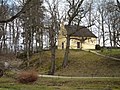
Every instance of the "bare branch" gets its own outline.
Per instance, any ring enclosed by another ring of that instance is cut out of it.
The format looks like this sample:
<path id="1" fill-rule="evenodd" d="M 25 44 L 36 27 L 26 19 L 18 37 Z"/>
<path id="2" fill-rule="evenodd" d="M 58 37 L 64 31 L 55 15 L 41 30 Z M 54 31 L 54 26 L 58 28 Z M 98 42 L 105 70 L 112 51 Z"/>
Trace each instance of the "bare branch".
<path id="1" fill-rule="evenodd" d="M 25 4 L 21 10 L 15 15 L 8 19 L 4 20 L 0 20 L 0 23 L 5 23 L 10 22 L 17 18 L 18 17 L 23 13 L 25 12 L 28 5 L 32 0 L 27 0 Z"/>
<path id="2" fill-rule="evenodd" d="M 79 4 L 75 6 L 77 6 L 75 10 L 71 16 L 68 23 L 70 25 L 73 20 L 77 15 L 80 7 L 82 4 L 84 0 L 82 0 L 78 3 Z M 69 9 L 69 11 L 70 11 L 70 10 Z"/>
<path id="3" fill-rule="evenodd" d="M 120 2 L 117 0 L 115 1 L 117 1 L 117 5 L 120 11 Z"/>

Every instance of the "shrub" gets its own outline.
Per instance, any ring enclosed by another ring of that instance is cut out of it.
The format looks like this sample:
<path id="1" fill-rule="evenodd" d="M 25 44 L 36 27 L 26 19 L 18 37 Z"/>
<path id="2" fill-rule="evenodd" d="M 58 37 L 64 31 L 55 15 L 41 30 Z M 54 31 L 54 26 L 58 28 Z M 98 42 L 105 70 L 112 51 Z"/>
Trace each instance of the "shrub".
<path id="1" fill-rule="evenodd" d="M 27 58 L 27 52 L 25 51 L 21 52 L 17 52 L 17 56 L 16 57 L 20 59 L 24 59 Z M 32 56 L 32 51 L 30 51 L 29 54 L 29 56 Z"/>
<path id="2" fill-rule="evenodd" d="M 101 48 L 99 44 L 96 44 L 95 47 L 96 50 L 101 50 Z"/>
<path id="3" fill-rule="evenodd" d="M 0 69 L 0 77 L 4 76 L 3 75 L 3 71 L 4 70 Z"/>
<path id="4" fill-rule="evenodd" d="M 17 56 L 16 57 L 20 59 L 24 59 L 28 57 L 27 56 L 26 52 L 17 52 Z"/>
<path id="5" fill-rule="evenodd" d="M 28 84 L 26 83 L 31 83 L 35 82 L 38 78 L 38 75 L 36 71 L 23 71 L 19 73 L 17 77 L 17 80 L 21 83 Z"/>

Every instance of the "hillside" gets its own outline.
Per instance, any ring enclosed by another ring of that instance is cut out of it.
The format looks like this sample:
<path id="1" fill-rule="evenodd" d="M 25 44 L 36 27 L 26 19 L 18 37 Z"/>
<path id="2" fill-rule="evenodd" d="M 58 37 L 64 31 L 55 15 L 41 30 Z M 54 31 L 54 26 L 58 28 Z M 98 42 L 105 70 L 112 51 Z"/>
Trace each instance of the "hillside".
<path id="1" fill-rule="evenodd" d="M 92 53 L 78 50 L 70 50 L 69 64 L 66 68 L 62 68 L 61 66 L 63 58 L 64 52 L 63 50 L 57 50 L 56 56 L 56 71 L 55 75 L 62 75 L 66 77 L 69 76 L 73 76 L 80 77 L 82 78 L 56 78 L 40 77 L 36 82 L 27 84 L 22 84 L 15 80 L 17 79 L 13 78 L 14 73 L 9 72 L 9 74 L 8 76 L 4 76 L 0 78 L 0 89 L 5 90 L 7 89 L 12 90 L 23 90 L 21 89 L 30 90 L 71 90 L 120 90 L 120 67 L 120 62 L 109 59 L 104 58 L 96 55 Z M 29 66 L 28 70 L 29 69 L 37 67 L 39 74 L 47 74 L 50 64 L 50 52 L 48 51 L 44 51 L 46 52 L 38 53 L 34 54 L 31 58 L 30 62 L 31 68 Z M 0 55 L 0 60 L 2 61 L 8 59 L 6 60 L 10 60 L 11 64 L 13 64 L 18 65 L 18 61 L 22 61 L 20 60 L 18 60 L 14 57 L 11 57 L 11 55 Z M 14 62 L 17 60 L 17 62 L 17 63 Z M 24 63 L 23 65 L 20 66 L 24 66 Z M 103 78 L 106 77 L 108 78 Z M 92 76 L 94 77 L 91 77 Z M 89 78 L 86 78 L 87 77 Z"/>
<path id="2" fill-rule="evenodd" d="M 96 55 L 92 53 L 79 50 L 70 50 L 69 59 L 69 64 L 66 68 L 62 68 L 61 66 L 64 54 L 64 51 L 62 50 L 57 50 L 56 57 L 56 71 L 55 75 L 72 76 L 76 76 L 87 77 L 91 76 L 96 77 L 119 77 L 120 75 L 120 62 L 118 61 L 116 61 L 102 57 Z M 49 70 L 50 62 L 50 53 L 49 51 L 45 51 L 45 52 L 33 55 L 31 58 L 31 66 L 33 66 L 39 62 L 39 63 L 38 67 L 39 65 L 38 71 L 39 69 L 40 74 L 47 74 L 48 70 Z"/>

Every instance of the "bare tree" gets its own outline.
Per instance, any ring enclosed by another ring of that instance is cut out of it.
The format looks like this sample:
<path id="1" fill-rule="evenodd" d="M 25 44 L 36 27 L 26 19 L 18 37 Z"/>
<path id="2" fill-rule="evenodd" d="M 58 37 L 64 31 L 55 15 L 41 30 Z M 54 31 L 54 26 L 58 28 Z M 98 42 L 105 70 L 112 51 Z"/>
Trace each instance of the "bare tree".
<path id="1" fill-rule="evenodd" d="M 69 8 L 67 12 L 68 18 L 68 26 L 70 26 L 76 17 L 78 17 L 79 14 L 80 16 L 81 10 L 81 6 L 84 0 L 67 0 Z M 70 36 L 72 36 L 67 34 L 66 39 L 67 39 L 66 44 L 66 48 L 64 56 L 64 59 L 62 65 L 64 67 L 66 67 L 68 63 L 68 59 L 69 55 L 68 57 L 69 53 L 70 41 Z M 78 26 L 81 20 L 81 16 L 78 20 L 78 24 L 77 22 Z"/>
<path id="2" fill-rule="evenodd" d="M 106 24 L 108 25 L 110 40 L 111 45 L 113 43 L 114 48 L 115 47 L 119 46 L 119 42 L 120 44 L 119 39 L 119 35 L 120 31 L 119 33 L 120 24 L 118 23 L 120 23 L 120 19 L 118 18 L 120 18 L 120 14 L 118 10 L 117 9 L 119 8 L 115 7 L 115 2 L 112 0 L 106 3 L 106 5 L 105 10 L 106 8 L 106 15 L 107 15 L 105 20 L 107 23 Z"/>
<path id="3" fill-rule="evenodd" d="M 47 6 L 48 4 L 47 12 L 49 13 L 50 17 L 49 22 L 50 20 L 49 26 L 48 24 L 49 32 L 50 44 L 51 58 L 51 62 L 50 69 L 48 73 L 49 74 L 54 74 L 55 70 L 55 65 L 56 59 L 55 61 L 56 53 L 56 48 L 57 36 L 59 28 L 59 13 L 58 9 L 59 1 L 57 0 L 53 0 L 53 1 L 51 4 L 49 0 L 46 0 Z"/>
<path id="4" fill-rule="evenodd" d="M 2 52 L 7 53 L 7 46 L 6 42 L 7 38 L 6 34 L 7 32 L 7 23 L 1 23 L 0 26 L 0 31 L 2 32 L 1 37 L 1 48 Z M 1 2 L 0 9 L 0 19 L 2 20 L 6 19 L 9 15 L 8 11 L 8 7 L 7 3 L 2 0 Z"/>
<path id="5" fill-rule="evenodd" d="M 104 21 L 105 23 L 105 16 L 106 18 L 105 11 L 105 7 L 106 1 L 102 1 L 100 5 L 98 5 L 98 9 L 100 14 L 101 20 L 100 19 L 101 24 L 100 22 L 101 26 L 102 35 L 103 43 L 103 47 L 105 47 L 105 40 L 106 42 L 105 37 L 105 28 L 104 23 L 105 25 Z"/>
<path id="6" fill-rule="evenodd" d="M 27 66 L 29 66 L 29 64 L 30 54 L 34 53 L 35 49 L 35 47 L 34 43 L 35 40 L 37 45 L 38 42 L 39 44 L 39 48 L 37 48 L 38 46 L 36 45 L 36 50 L 37 49 L 40 49 L 35 51 L 40 51 L 42 49 L 43 45 L 43 37 L 42 39 L 43 33 L 42 34 L 43 30 L 43 24 L 42 22 L 44 17 L 43 14 L 44 16 L 43 12 L 43 8 L 42 3 L 44 3 L 40 0 L 34 0 L 30 2 L 27 6 L 28 9 L 23 13 L 20 15 L 20 19 L 22 22 L 23 32 L 22 32 L 24 40 L 23 44 L 24 42 L 24 45 L 25 51 L 27 55 Z"/>

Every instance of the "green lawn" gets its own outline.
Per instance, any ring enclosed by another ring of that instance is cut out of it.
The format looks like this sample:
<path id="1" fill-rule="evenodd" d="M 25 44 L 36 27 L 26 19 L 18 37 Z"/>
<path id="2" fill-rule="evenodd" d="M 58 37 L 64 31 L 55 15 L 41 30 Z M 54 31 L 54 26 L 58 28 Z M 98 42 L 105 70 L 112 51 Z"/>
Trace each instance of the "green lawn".
<path id="1" fill-rule="evenodd" d="M 106 55 L 115 57 L 120 58 L 120 49 L 103 49 L 103 51 L 102 49 L 100 53 Z"/>
<path id="2" fill-rule="evenodd" d="M 4 78 L 0 78 L 0 90 L 120 90 L 120 78 L 108 78 L 104 79 L 98 78 L 99 79 L 94 78 L 88 79 L 89 78 L 85 79 L 86 78 L 82 79 L 68 79 L 52 78 L 39 78 L 35 83 L 31 84 L 21 84 L 16 81 L 16 80 L 9 78 L 2 77 Z"/>

